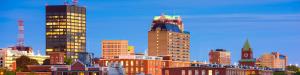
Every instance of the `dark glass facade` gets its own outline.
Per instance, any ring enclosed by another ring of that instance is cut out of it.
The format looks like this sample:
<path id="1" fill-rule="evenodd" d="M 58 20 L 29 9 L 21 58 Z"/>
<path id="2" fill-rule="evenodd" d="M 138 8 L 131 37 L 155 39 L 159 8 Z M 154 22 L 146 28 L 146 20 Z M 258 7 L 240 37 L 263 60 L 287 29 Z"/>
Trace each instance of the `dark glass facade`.
<path id="1" fill-rule="evenodd" d="M 85 7 L 81 7 L 77 5 L 48 5 L 50 6 L 46 6 L 46 53 L 49 54 L 49 52 L 65 52 L 66 56 L 69 58 L 77 59 L 78 57 L 78 53 L 81 52 L 85 52 L 86 50 L 86 9 Z"/>

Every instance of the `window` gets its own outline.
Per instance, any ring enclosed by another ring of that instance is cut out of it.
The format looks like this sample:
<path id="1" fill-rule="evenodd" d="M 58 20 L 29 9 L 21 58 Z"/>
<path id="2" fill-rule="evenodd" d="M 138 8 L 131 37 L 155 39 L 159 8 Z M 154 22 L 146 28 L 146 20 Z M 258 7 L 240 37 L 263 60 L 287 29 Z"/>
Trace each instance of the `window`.
<path id="1" fill-rule="evenodd" d="M 122 67 L 124 64 L 124 62 L 122 60 L 121 63 Z"/>
<path id="2" fill-rule="evenodd" d="M 192 70 L 188 70 L 188 75 L 192 75 Z"/>
<path id="3" fill-rule="evenodd" d="M 182 70 L 181 74 L 182 73 L 181 75 L 185 75 L 185 70 Z"/>
<path id="4" fill-rule="evenodd" d="M 197 70 L 195 70 L 195 75 L 199 75 L 199 71 Z"/>
<path id="5" fill-rule="evenodd" d="M 208 75 L 212 75 L 212 70 L 209 70 L 208 73 Z"/>
<path id="6" fill-rule="evenodd" d="M 215 75 L 220 75 L 220 72 L 217 70 L 215 70 Z"/>
<path id="7" fill-rule="evenodd" d="M 169 70 L 165 70 L 165 75 L 169 75 Z"/>
<path id="8" fill-rule="evenodd" d="M 205 70 L 202 70 L 202 74 L 200 75 L 206 75 Z"/>

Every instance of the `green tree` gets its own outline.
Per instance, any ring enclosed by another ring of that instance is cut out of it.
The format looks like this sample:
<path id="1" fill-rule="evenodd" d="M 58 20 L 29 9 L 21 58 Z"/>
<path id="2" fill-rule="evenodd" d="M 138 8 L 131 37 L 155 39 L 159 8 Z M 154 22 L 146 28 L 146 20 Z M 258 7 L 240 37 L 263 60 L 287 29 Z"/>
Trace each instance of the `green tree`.
<path id="1" fill-rule="evenodd" d="M 290 71 L 298 72 L 299 68 L 297 66 L 293 65 L 289 66 L 287 66 L 286 69 Z"/>
<path id="2" fill-rule="evenodd" d="M 24 56 L 22 56 L 16 59 L 16 65 L 18 70 L 21 71 L 29 71 L 27 69 L 27 65 L 38 65 L 38 64 L 37 60 L 33 59 L 28 58 L 30 57 Z"/>
<path id="3" fill-rule="evenodd" d="M 31 72 L 27 75 L 35 75 L 35 73 L 33 72 Z"/>
<path id="4" fill-rule="evenodd" d="M 273 75 L 285 75 L 285 74 L 284 70 L 283 72 L 274 72 Z"/>
<path id="5" fill-rule="evenodd" d="M 12 71 L 6 71 L 4 75 L 16 75 L 16 73 Z"/>
<path id="6" fill-rule="evenodd" d="M 50 59 L 46 59 L 43 61 L 43 65 L 50 65 Z"/>
<path id="7" fill-rule="evenodd" d="M 71 58 L 65 58 L 64 60 L 65 64 L 70 65 L 73 63 L 73 59 Z"/>
<path id="8" fill-rule="evenodd" d="M 295 75 L 300 75 L 300 72 L 299 71 L 294 74 Z"/>

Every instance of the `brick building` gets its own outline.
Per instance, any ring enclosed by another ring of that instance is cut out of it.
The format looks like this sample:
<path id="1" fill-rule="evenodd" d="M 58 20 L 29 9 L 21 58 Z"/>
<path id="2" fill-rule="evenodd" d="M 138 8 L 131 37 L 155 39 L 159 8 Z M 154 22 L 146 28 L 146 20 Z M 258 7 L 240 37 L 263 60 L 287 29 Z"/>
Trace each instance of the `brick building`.
<path id="1" fill-rule="evenodd" d="M 284 68 L 288 65 L 287 64 L 288 57 L 279 53 L 280 52 L 274 52 L 267 54 L 263 54 L 258 60 L 257 62 L 258 66 L 262 66 L 278 69 L 286 69 Z"/>
<path id="2" fill-rule="evenodd" d="M 64 64 L 64 57 L 65 53 L 63 52 L 49 52 L 48 54 L 50 57 L 50 64 L 56 65 L 59 64 Z"/>
<path id="3" fill-rule="evenodd" d="M 190 62 L 174 61 L 170 60 L 170 57 L 160 57 L 154 56 L 136 55 L 124 55 L 122 56 L 117 57 L 119 58 L 111 59 L 100 59 L 97 63 L 101 66 L 108 66 L 109 63 L 120 63 L 124 67 L 126 75 L 146 74 L 157 75 L 161 75 L 161 69 L 167 67 L 186 67 L 190 66 Z"/>
<path id="4" fill-rule="evenodd" d="M 30 74 L 39 75 L 105 75 L 107 71 L 106 70 L 104 67 L 91 66 L 87 66 L 83 63 L 79 61 L 74 62 L 72 65 L 29 65 L 27 66 L 29 71 L 33 71 L 31 72 L 17 72 L 16 71 L 17 75 L 26 75 Z"/>
<path id="5" fill-rule="evenodd" d="M 215 65 L 200 65 L 202 66 L 185 67 L 170 68 L 166 68 L 162 69 L 162 75 L 273 75 L 273 72 L 270 70 L 256 69 L 248 67 L 235 66 L 231 66 Z"/>
<path id="6" fill-rule="evenodd" d="M 102 49 L 102 56 L 100 56 L 106 59 L 112 59 L 118 57 L 120 55 L 130 55 L 134 54 L 134 48 L 133 46 L 129 46 L 128 43 L 128 41 L 126 40 L 103 40 L 101 44 L 102 46 L 101 45 Z"/>
<path id="7" fill-rule="evenodd" d="M 244 66 L 255 66 L 256 62 L 256 60 L 257 59 L 253 58 L 253 52 L 249 42 L 248 39 L 247 39 L 242 49 L 241 54 L 241 60 L 239 60 L 239 65 Z"/>
<path id="8" fill-rule="evenodd" d="M 209 53 L 209 60 L 210 64 L 219 64 L 230 65 L 231 63 L 231 57 L 230 52 L 229 52 L 224 49 L 218 49 L 214 50 L 211 50 Z"/>

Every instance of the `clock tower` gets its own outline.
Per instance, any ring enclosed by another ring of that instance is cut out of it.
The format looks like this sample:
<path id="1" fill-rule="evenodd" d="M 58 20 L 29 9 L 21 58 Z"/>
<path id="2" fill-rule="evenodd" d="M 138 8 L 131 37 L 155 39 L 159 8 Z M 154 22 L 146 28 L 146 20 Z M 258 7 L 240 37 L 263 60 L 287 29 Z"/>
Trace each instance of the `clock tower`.
<path id="1" fill-rule="evenodd" d="M 244 66 L 255 66 L 255 64 L 256 60 L 253 58 L 253 54 L 252 49 L 248 40 L 248 38 L 245 43 L 243 48 L 242 49 L 241 54 L 242 52 L 241 56 L 241 60 L 239 61 L 239 65 Z"/>

